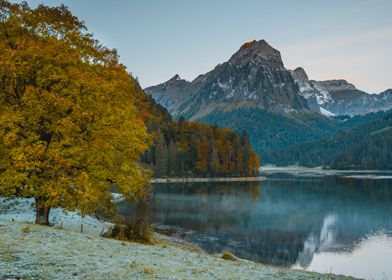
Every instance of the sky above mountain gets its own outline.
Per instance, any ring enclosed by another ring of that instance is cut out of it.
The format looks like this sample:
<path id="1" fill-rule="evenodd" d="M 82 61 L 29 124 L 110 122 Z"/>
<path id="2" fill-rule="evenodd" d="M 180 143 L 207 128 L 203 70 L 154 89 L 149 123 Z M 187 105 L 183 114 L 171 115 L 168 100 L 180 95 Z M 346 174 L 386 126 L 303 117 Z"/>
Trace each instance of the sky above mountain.
<path id="1" fill-rule="evenodd" d="M 287 0 L 266 1 L 262 0 L 199 0 L 186 1 L 182 0 L 148 1 L 124 0 L 109 1 L 93 0 L 33 0 L 27 2 L 32 6 L 42 3 L 49 5 L 56 5 L 63 3 L 70 8 L 73 14 L 84 20 L 89 29 L 104 45 L 118 49 L 122 61 L 139 80 L 142 86 L 146 87 L 166 81 L 177 73 L 183 78 L 190 80 L 212 69 L 219 63 L 226 61 L 245 41 L 264 39 L 280 51 L 286 67 L 292 69 L 302 65 L 311 79 L 322 80 L 343 78 L 355 84 L 359 89 L 372 93 L 379 92 L 392 87 L 392 0 L 339 0 L 321 1 L 299 0 L 295 1 Z"/>

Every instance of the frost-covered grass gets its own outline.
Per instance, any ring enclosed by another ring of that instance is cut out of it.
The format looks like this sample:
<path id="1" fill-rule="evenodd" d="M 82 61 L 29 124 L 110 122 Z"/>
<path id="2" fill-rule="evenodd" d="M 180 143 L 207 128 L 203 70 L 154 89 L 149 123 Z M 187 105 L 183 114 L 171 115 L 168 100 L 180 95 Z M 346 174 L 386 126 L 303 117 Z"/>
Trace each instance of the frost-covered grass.
<path id="1" fill-rule="evenodd" d="M 16 218 L 12 221 L 12 212 L 23 208 L 24 202 L 20 201 L 19 206 L 8 207 L 8 203 L 0 202 L 0 279 L 353 279 L 332 275 L 324 275 L 302 271 L 271 267 L 239 259 L 227 260 L 195 250 L 186 250 L 179 246 L 175 246 L 168 242 L 159 242 L 155 245 L 145 245 L 102 238 L 97 236 L 99 230 L 93 231 L 95 228 L 93 218 L 85 218 L 84 222 L 89 230 L 87 234 L 81 234 L 77 232 L 78 220 L 74 223 L 73 215 L 64 215 L 60 210 L 56 217 L 63 219 L 65 230 L 54 227 L 39 226 L 32 223 L 33 213 L 31 215 L 14 213 Z M 98 229 L 99 222 L 95 221 Z M 22 217 L 27 218 L 28 223 Z M 71 221 L 67 222 L 68 217 Z"/>
<path id="2" fill-rule="evenodd" d="M 83 223 L 83 232 L 92 235 L 99 236 L 102 231 L 107 231 L 111 224 L 110 223 L 102 222 L 93 217 L 80 215 L 76 212 L 70 212 L 55 208 L 50 210 L 50 222 L 56 227 L 61 227 L 68 230 L 77 232 L 81 232 L 81 226 Z M 34 199 L 15 199 L 11 200 L 0 197 L 0 221 L 14 221 L 34 223 L 35 218 Z"/>

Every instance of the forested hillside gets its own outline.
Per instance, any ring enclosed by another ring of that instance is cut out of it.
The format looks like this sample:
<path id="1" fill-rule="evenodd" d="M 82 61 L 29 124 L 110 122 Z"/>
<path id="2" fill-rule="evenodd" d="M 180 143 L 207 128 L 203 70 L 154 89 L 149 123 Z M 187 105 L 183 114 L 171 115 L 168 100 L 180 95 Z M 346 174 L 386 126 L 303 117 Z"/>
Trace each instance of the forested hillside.
<path id="1" fill-rule="evenodd" d="M 356 116 L 352 117 L 348 116 L 326 117 L 313 112 L 295 112 L 284 115 L 276 114 L 261 110 L 255 109 L 243 109 L 220 113 L 213 113 L 202 120 L 211 123 L 216 123 L 222 126 L 241 131 L 245 130 L 249 132 L 251 142 L 256 151 L 261 157 L 264 163 L 271 163 L 281 165 L 296 163 L 295 158 L 288 160 L 286 154 L 281 152 L 291 147 L 295 150 L 296 145 L 319 140 L 333 135 L 336 133 L 383 118 L 385 112 L 372 113 L 362 116 Z M 246 122 L 242 121 L 245 117 Z"/>
<path id="2" fill-rule="evenodd" d="M 207 117 L 202 120 L 208 123 L 216 123 L 222 126 L 231 128 L 238 131 L 248 131 L 251 137 L 251 141 L 255 148 L 257 153 L 260 155 L 264 162 L 271 162 L 268 157 L 271 152 L 285 148 L 295 143 L 302 143 L 313 139 L 317 139 L 329 134 L 334 133 L 337 129 L 335 122 L 328 118 L 312 112 L 302 113 L 293 113 L 289 115 L 274 114 L 263 110 L 255 109 L 242 109 L 233 111 L 212 113 Z"/>
<path id="3" fill-rule="evenodd" d="M 194 176 L 198 177 L 203 176 L 254 176 L 258 174 L 260 163 L 259 157 L 254 150 L 246 132 L 238 133 L 226 128 L 220 128 L 216 125 L 212 125 L 191 121 L 187 121 L 182 118 L 177 121 L 173 120 L 170 114 L 165 108 L 155 102 L 155 100 L 149 95 L 144 93 L 140 86 L 136 84 L 137 99 L 136 103 L 145 122 L 149 132 L 153 134 L 154 142 L 150 148 L 142 157 L 142 161 L 147 167 L 152 169 L 155 177 L 185 177 Z"/>
<path id="4" fill-rule="evenodd" d="M 283 165 L 298 164 L 311 167 L 318 166 L 328 166 L 335 169 L 392 169 L 392 111 L 385 112 L 381 112 L 362 117 L 369 120 L 375 118 L 373 121 L 356 126 L 350 129 L 340 131 L 334 135 L 320 140 L 298 145 L 294 145 L 287 149 L 271 154 L 270 157 L 276 164 Z M 354 123 L 360 120 L 360 116 L 352 120 Z"/>

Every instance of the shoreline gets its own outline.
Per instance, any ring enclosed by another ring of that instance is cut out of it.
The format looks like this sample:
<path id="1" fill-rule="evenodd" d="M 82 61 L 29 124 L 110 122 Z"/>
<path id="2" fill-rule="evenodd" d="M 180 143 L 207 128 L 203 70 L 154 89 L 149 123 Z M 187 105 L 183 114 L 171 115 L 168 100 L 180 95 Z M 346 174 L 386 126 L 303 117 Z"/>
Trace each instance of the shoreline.
<path id="1" fill-rule="evenodd" d="M 11 279 L 39 279 L 44 276 L 49 279 L 95 279 L 99 275 L 101 279 L 198 279 L 286 279 L 290 280 L 299 279 L 356 279 L 348 276 L 318 273 L 288 268 L 284 268 L 261 264 L 238 258 L 233 256 L 234 260 L 223 259 L 222 254 L 208 254 L 193 244 L 175 237 L 154 232 L 156 243 L 152 245 L 147 245 L 99 237 L 102 227 L 109 227 L 111 223 L 101 223 L 96 218 L 89 216 L 82 217 L 74 212 L 67 212 L 60 209 L 53 209 L 52 218 L 55 222 L 53 228 L 34 224 L 34 210 L 31 199 L 17 199 L 12 202 L 0 197 L 0 260 L 0 271 L 4 271 L 5 275 Z M 80 233 L 80 223 L 85 225 L 83 233 Z M 77 261 L 83 258 L 83 262 Z"/>
<path id="2" fill-rule="evenodd" d="M 150 180 L 150 183 L 184 183 L 205 182 L 253 182 L 262 181 L 266 179 L 266 177 L 264 176 L 258 176 L 254 177 L 213 177 L 209 178 L 203 177 L 197 178 L 199 177 L 195 177 L 173 178 L 154 178 Z"/>
<path id="3" fill-rule="evenodd" d="M 0 256 L 2 260 L 0 264 L 0 270 L 4 279 L 104 279 L 108 280 L 123 279 L 181 279 L 198 280 L 231 279 L 245 280 L 250 279 L 261 279 L 272 280 L 279 279 L 296 280 L 300 279 L 347 280 L 357 278 L 341 275 L 325 274 L 295 269 L 270 266 L 241 259 L 234 256 L 226 259 L 223 254 L 215 255 L 207 254 L 194 249 L 177 246 L 163 240 L 155 245 L 148 245 L 99 237 L 58 228 L 38 225 L 24 222 L 8 221 L 0 219 Z"/>

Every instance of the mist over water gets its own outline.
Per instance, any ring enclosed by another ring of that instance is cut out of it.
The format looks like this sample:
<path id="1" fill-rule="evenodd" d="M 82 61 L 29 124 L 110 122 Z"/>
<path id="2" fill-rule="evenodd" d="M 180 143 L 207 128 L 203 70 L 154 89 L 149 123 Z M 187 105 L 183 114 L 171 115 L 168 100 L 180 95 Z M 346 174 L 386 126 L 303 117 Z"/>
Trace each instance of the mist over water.
<path id="1" fill-rule="evenodd" d="M 392 270 L 390 264 L 392 260 L 392 180 L 361 177 L 356 173 L 354 178 L 348 174 L 332 175 L 325 176 L 318 174 L 314 176 L 309 175 L 276 173 L 268 175 L 267 180 L 260 182 L 198 183 L 155 184 L 151 202 L 151 213 L 154 226 L 161 231 L 197 244 L 206 251 L 212 253 L 220 253 L 224 251 L 230 251 L 239 257 L 267 264 L 298 268 L 321 272 L 350 275 L 370 279 L 392 279 Z M 119 211 L 126 212 L 128 207 L 123 203 Z M 390 174 L 377 174 L 377 176 L 390 176 Z"/>

